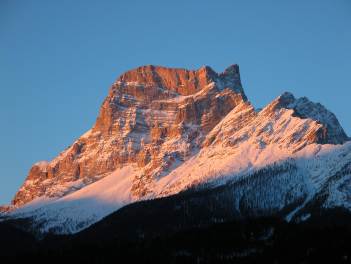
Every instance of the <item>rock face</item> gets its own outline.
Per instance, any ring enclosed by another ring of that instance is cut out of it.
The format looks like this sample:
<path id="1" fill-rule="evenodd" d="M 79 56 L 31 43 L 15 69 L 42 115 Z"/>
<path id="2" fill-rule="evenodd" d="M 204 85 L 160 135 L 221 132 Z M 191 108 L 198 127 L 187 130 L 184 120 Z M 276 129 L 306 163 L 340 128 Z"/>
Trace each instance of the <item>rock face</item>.
<path id="1" fill-rule="evenodd" d="M 285 93 L 257 113 L 244 93 L 241 83 L 238 65 L 232 65 L 219 74 L 207 66 L 196 70 L 176 69 L 149 65 L 140 67 L 122 74 L 112 86 L 107 97 L 102 104 L 99 115 L 93 128 L 83 135 L 51 162 L 40 162 L 33 165 L 25 182 L 13 199 L 13 204 L 15 208 L 25 204 L 39 197 L 61 197 L 98 180 L 127 164 L 136 164 L 140 169 L 140 173 L 133 180 L 131 191 L 133 198 L 140 199 L 153 193 L 154 180 L 158 180 L 202 149 L 215 144 L 222 144 L 233 147 L 250 138 L 254 138 L 261 147 L 275 143 L 293 152 L 313 143 L 326 144 L 341 144 L 348 139 L 335 116 L 319 104 L 312 103 L 306 98 L 295 99 L 291 93 Z"/>
<path id="2" fill-rule="evenodd" d="M 247 101 L 241 84 L 238 65 L 229 66 L 223 73 L 218 74 L 206 65 L 198 70 L 174 69 L 149 65 L 140 67 L 122 74 L 112 86 L 107 97 L 102 104 L 96 123 L 92 129 L 82 136 L 56 158 L 50 162 L 41 162 L 33 165 L 25 182 L 12 201 L 15 206 L 20 206 L 40 196 L 59 197 L 71 192 L 95 181 L 127 163 L 136 163 L 144 171 L 139 179 L 135 179 L 132 191 L 135 196 L 140 197 L 144 196 L 149 192 L 148 187 L 154 178 L 161 177 L 163 172 L 188 158 L 191 154 L 199 149 L 206 134 L 227 114 L 239 104 Z"/>
<path id="3" fill-rule="evenodd" d="M 220 75 L 207 66 L 195 71 L 152 66 L 143 66 L 122 74 L 112 86 L 102 105 L 95 125 L 52 161 L 48 162 L 39 162 L 33 165 L 25 182 L 16 195 L 11 206 L 0 208 L 10 217 L 30 218 L 35 228 L 41 232 L 73 233 L 85 228 L 125 205 L 138 200 L 172 195 L 193 188 L 214 188 L 219 185 L 230 186 L 225 193 L 230 198 L 222 201 L 233 201 L 231 206 L 240 216 L 244 211 L 252 214 L 282 211 L 288 220 L 300 215 L 304 217 L 315 204 L 326 207 L 340 206 L 351 210 L 350 184 L 351 180 L 351 143 L 334 115 L 320 104 L 311 102 L 306 98 L 295 98 L 291 93 L 284 93 L 258 112 L 248 100 L 243 90 L 237 65 L 231 65 Z M 29 203 L 37 198 L 38 203 Z"/>
<path id="4" fill-rule="evenodd" d="M 340 124 L 334 114 L 327 110 L 324 106 L 319 103 L 314 103 L 308 100 L 308 98 L 304 97 L 297 99 L 290 93 L 285 92 L 278 100 L 277 103 L 281 108 L 291 109 L 294 111 L 294 115 L 303 119 L 311 119 L 315 121 L 321 125 L 319 130 L 315 134 L 316 138 L 314 142 L 322 144 L 339 144 L 345 142 L 348 138 Z"/>

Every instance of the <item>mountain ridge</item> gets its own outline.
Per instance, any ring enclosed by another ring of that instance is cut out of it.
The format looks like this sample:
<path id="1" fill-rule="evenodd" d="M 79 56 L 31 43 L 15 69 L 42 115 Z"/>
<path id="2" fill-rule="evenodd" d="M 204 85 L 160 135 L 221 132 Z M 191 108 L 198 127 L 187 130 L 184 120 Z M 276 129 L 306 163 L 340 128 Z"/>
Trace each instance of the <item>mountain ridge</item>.
<path id="1" fill-rule="evenodd" d="M 123 206 L 133 202 L 152 198 L 169 196 L 199 185 L 217 186 L 233 180 L 239 182 L 243 179 L 250 179 L 255 172 L 277 163 L 293 161 L 296 171 L 278 173 L 277 179 L 286 181 L 286 187 L 273 185 L 282 189 L 278 194 L 285 202 L 280 203 L 262 193 L 261 201 L 269 205 L 257 203 L 255 193 L 251 197 L 241 196 L 243 188 L 254 188 L 245 185 L 234 191 L 240 195 L 233 201 L 240 204 L 242 199 L 254 204 L 257 208 L 290 206 L 288 201 L 304 200 L 285 217 L 291 219 L 307 206 L 323 188 L 336 188 L 333 194 L 328 194 L 331 198 L 325 201 L 325 207 L 337 203 L 351 209 L 347 192 L 338 190 L 340 184 L 348 185 L 349 174 L 344 173 L 336 180 L 332 180 L 340 165 L 351 166 L 348 138 L 334 115 L 320 104 L 311 102 L 306 98 L 295 98 L 291 93 L 283 93 L 260 111 L 256 111 L 247 98 L 242 87 L 238 65 L 233 64 L 222 73 L 217 73 L 207 66 L 197 70 L 175 69 L 150 65 L 142 66 L 122 74 L 112 86 L 101 107 L 99 115 L 94 126 L 51 162 L 42 162 L 34 164 L 24 184 L 14 198 L 10 217 L 31 217 L 38 223 L 37 227 L 45 233 L 52 229 L 58 232 L 73 233 L 83 229 Z M 272 187 L 271 178 L 274 173 L 261 183 L 262 189 L 268 192 Z M 340 192 L 340 197 L 332 197 Z"/>

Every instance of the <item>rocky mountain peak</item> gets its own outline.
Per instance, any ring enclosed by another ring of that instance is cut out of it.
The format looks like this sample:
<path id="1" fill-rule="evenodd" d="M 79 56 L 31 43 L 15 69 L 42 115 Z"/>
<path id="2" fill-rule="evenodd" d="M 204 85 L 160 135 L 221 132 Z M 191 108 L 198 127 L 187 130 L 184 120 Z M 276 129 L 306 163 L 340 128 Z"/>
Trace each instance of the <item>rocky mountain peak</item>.
<path id="1" fill-rule="evenodd" d="M 285 108 L 287 109 L 291 103 L 292 104 L 296 100 L 293 94 L 289 92 L 284 92 L 283 94 L 279 96 L 275 99 L 268 105 L 263 109 L 261 109 L 267 112 L 272 112 L 272 113 L 280 109 Z"/>
<path id="2" fill-rule="evenodd" d="M 335 115 L 326 108 L 321 104 L 312 102 L 306 97 L 302 97 L 292 102 L 288 107 L 294 110 L 296 115 L 302 118 L 310 118 L 323 125 L 324 129 L 322 137 L 320 143 L 337 144 L 341 144 L 348 140 L 347 136 Z"/>
<path id="3" fill-rule="evenodd" d="M 292 115 L 304 119 L 309 119 L 314 121 L 321 126 L 316 133 L 316 138 L 315 142 L 322 144 L 342 144 L 348 140 L 347 136 L 335 115 L 319 103 L 315 103 L 309 100 L 307 97 L 295 98 L 294 95 L 288 92 L 284 92 L 284 93 L 274 100 L 266 107 L 262 110 L 268 115 L 274 115 L 278 111 L 282 109 L 285 110 L 293 110 Z"/>
<path id="4" fill-rule="evenodd" d="M 105 207 L 110 209 L 99 214 L 101 216 L 133 201 L 170 195 L 192 187 L 204 184 L 221 184 L 229 179 L 239 178 L 245 174 L 298 155 L 314 155 L 322 149 L 341 147 L 322 145 L 344 143 L 348 138 L 334 115 L 319 103 L 314 103 L 304 97 L 296 98 L 290 93 L 284 93 L 258 112 L 247 99 L 240 81 L 239 66 L 235 64 L 230 66 L 221 73 L 217 73 L 207 65 L 197 70 L 190 70 L 149 65 L 140 67 L 122 74 L 112 86 L 101 107 L 98 117 L 94 126 L 54 159 L 49 162 L 40 162 L 33 165 L 26 180 L 14 198 L 12 207 L 0 208 L 0 212 L 6 210 L 13 210 L 38 198 L 43 198 L 45 203 L 49 197 L 53 200 L 52 221 L 71 221 L 59 218 L 62 212 L 75 215 L 82 212 L 82 220 L 78 220 L 74 230 L 95 221 L 99 218 L 91 208 L 91 203 L 96 203 L 96 208 Z M 266 182 L 266 177 L 260 178 L 260 182 Z M 81 211 L 82 202 L 87 209 Z M 261 200 L 261 193 L 256 199 Z"/>
<path id="5" fill-rule="evenodd" d="M 345 142 L 348 138 L 334 115 L 319 103 L 314 103 L 303 97 L 297 99 L 290 93 L 285 92 L 258 113 L 247 99 L 241 84 L 238 64 L 233 64 L 219 74 L 207 65 L 197 70 L 192 70 L 146 65 L 123 73 L 112 86 L 102 105 L 95 125 L 52 161 L 36 163 L 31 169 L 25 182 L 14 198 L 13 205 L 20 206 L 42 196 L 49 197 L 60 197 L 99 180 L 119 168 L 132 165 L 138 167 L 138 175 L 133 179 L 130 195 L 136 199 L 146 197 L 154 192 L 153 185 L 160 179 L 204 148 L 223 144 L 234 149 L 246 144 L 263 148 L 271 144 L 278 144 L 292 153 L 312 143 L 324 143 L 339 144 Z"/>
<path id="6" fill-rule="evenodd" d="M 233 64 L 228 67 L 221 73 L 219 74 L 220 78 L 230 80 L 238 80 L 239 83 L 240 81 L 240 76 L 239 65 L 235 64 Z"/>
<path id="7" fill-rule="evenodd" d="M 153 88 L 158 88 L 158 92 L 162 90 L 169 92 L 169 96 L 174 96 L 179 95 L 186 96 L 194 94 L 205 88 L 212 83 L 221 82 L 229 88 L 234 88 L 238 89 L 241 86 L 239 69 L 237 65 L 233 65 L 229 67 L 221 74 L 216 73 L 210 66 L 204 66 L 196 70 L 190 70 L 179 68 L 172 68 L 150 65 L 146 65 L 126 72 L 118 78 L 113 89 L 120 89 L 127 86 L 132 86 L 137 87 L 141 90 L 148 88 L 149 90 Z M 154 97 L 151 99 L 160 99 Z M 157 91 L 153 94 L 157 95 Z"/>
<path id="8" fill-rule="evenodd" d="M 132 195 L 138 197 L 144 196 L 151 192 L 153 181 L 163 175 L 175 165 L 187 159 L 199 149 L 206 136 L 228 113 L 247 99 L 242 88 L 238 65 L 229 66 L 223 73 L 218 74 L 207 65 L 197 70 L 191 70 L 150 65 L 146 65 L 123 73 L 112 86 L 100 109 L 99 115 L 93 128 L 81 137 L 55 159 L 44 166 L 34 165 L 29 174 L 27 180 L 12 202 L 16 205 L 21 205 L 41 196 L 59 197 L 97 180 L 116 169 L 129 164 L 135 164 L 141 169 L 140 177 L 135 179 L 132 188 Z"/>

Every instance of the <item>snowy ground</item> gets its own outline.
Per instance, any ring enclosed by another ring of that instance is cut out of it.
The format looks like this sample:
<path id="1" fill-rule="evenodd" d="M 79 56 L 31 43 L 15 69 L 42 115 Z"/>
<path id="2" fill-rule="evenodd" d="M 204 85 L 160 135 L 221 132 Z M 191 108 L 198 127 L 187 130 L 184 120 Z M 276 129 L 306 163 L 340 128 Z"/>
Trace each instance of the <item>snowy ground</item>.
<path id="1" fill-rule="evenodd" d="M 204 149 L 196 155 L 176 168 L 167 175 L 154 182 L 154 193 L 147 198 L 159 197 L 174 194 L 197 184 L 209 182 L 214 186 L 224 184 L 228 181 L 239 180 L 245 177 L 249 177 L 256 171 L 266 166 L 289 160 L 293 160 L 297 167 L 297 171 L 292 174 L 283 174 L 279 176 L 282 181 L 279 192 L 290 191 L 296 186 L 292 195 L 301 196 L 301 188 L 296 188 L 303 183 L 305 193 L 307 189 L 307 197 L 304 203 L 295 209 L 287 216 L 288 221 L 302 208 L 344 165 L 351 164 L 351 141 L 342 145 L 323 145 L 312 144 L 292 156 L 274 144 L 262 149 L 255 145 L 249 143 L 242 145 L 240 149 L 236 150 L 218 145 L 210 149 Z M 74 233 L 85 228 L 125 205 L 135 201 L 131 195 L 132 180 L 139 172 L 137 167 L 127 166 L 96 182 L 73 193 L 56 200 L 44 199 L 38 199 L 10 214 L 13 217 L 34 217 L 36 225 L 42 232 L 53 231 L 57 233 Z M 325 207 L 340 206 L 351 208 L 350 191 L 351 174 L 347 174 L 335 180 L 329 187 L 331 191 Z M 274 190 L 269 190 L 270 194 L 259 198 L 263 200 L 275 199 L 280 203 L 278 192 L 274 195 Z M 283 203 L 276 206 L 284 206 Z"/>

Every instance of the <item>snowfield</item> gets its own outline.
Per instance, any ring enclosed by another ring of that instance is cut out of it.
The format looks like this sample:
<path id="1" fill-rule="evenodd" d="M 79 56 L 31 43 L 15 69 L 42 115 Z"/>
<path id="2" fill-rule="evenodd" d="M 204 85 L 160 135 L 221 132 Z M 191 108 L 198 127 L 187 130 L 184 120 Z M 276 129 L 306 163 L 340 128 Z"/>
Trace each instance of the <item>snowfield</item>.
<path id="1" fill-rule="evenodd" d="M 221 146 L 213 147 L 209 150 L 204 149 L 193 157 L 176 168 L 156 182 L 154 188 L 155 192 L 147 198 L 155 198 L 175 194 L 192 186 L 210 182 L 212 187 L 241 180 L 245 178 L 249 179 L 256 171 L 274 164 L 294 164 L 288 171 L 284 171 L 273 180 L 269 178 L 261 180 L 261 188 L 268 188 L 260 196 L 255 198 L 260 201 L 255 206 L 259 209 L 266 207 L 284 208 L 290 201 L 284 201 L 285 195 L 289 192 L 290 199 L 304 199 L 303 204 L 295 208 L 285 217 L 290 220 L 325 187 L 329 190 L 329 195 L 324 207 L 342 206 L 351 210 L 351 173 L 335 178 L 341 167 L 351 166 L 351 141 L 341 145 L 324 145 L 312 144 L 292 155 L 283 150 L 278 146 L 272 145 L 263 149 L 249 142 L 235 150 Z M 38 199 L 10 213 L 10 217 L 18 218 L 33 217 L 35 221 L 35 227 L 44 233 L 49 231 L 63 234 L 77 232 L 100 220 L 104 217 L 124 206 L 135 201 L 131 195 L 132 180 L 139 172 L 137 167 L 128 166 L 117 170 L 108 176 L 98 181 L 60 199 L 52 200 L 44 198 Z M 243 186 L 241 190 L 239 187 L 233 195 L 238 196 L 237 210 L 244 193 L 250 190 Z M 255 185 L 255 180 L 250 184 Z"/>

